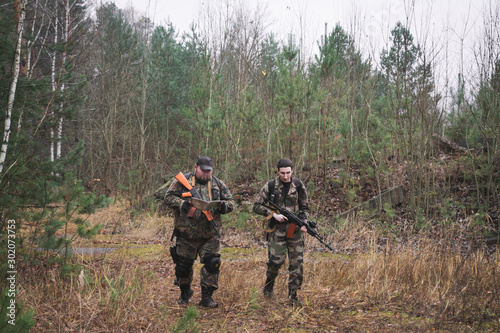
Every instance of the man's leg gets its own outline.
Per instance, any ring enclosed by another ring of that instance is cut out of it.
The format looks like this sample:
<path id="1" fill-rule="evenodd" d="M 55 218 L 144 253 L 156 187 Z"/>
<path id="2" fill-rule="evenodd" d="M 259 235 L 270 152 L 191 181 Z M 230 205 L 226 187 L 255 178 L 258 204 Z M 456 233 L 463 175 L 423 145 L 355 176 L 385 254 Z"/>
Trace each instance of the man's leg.
<path id="1" fill-rule="evenodd" d="M 181 237 L 177 237 L 176 246 L 175 251 L 177 256 L 176 260 L 175 273 L 181 293 L 178 300 L 178 304 L 186 304 L 189 302 L 189 298 L 192 296 L 193 292 L 191 288 L 191 284 L 193 279 L 193 265 L 196 258 L 197 252 L 197 247 L 196 243 L 192 242 Z"/>
<path id="2" fill-rule="evenodd" d="M 220 259 L 220 240 L 216 237 L 214 237 L 209 240 L 201 247 L 200 256 L 201 260 L 200 261 L 203 265 L 200 272 L 200 282 L 202 293 L 202 298 L 199 305 L 206 307 L 215 308 L 219 306 L 212 298 L 214 291 L 218 289 L 218 282 L 220 271 L 221 260 Z"/>
<path id="3" fill-rule="evenodd" d="M 280 268 L 285 261 L 286 257 L 286 232 L 277 229 L 270 235 L 268 243 L 268 258 L 266 275 L 266 279 L 263 291 L 264 295 L 269 298 L 273 297 L 273 291 L 275 278 L 277 277 Z"/>
<path id="4" fill-rule="evenodd" d="M 303 280 L 303 268 L 304 246 L 304 239 L 301 231 L 300 234 L 295 233 L 293 239 L 287 239 L 287 244 L 289 260 L 289 294 L 290 304 L 295 305 L 299 305 L 297 297 L 297 292 L 301 287 Z"/>

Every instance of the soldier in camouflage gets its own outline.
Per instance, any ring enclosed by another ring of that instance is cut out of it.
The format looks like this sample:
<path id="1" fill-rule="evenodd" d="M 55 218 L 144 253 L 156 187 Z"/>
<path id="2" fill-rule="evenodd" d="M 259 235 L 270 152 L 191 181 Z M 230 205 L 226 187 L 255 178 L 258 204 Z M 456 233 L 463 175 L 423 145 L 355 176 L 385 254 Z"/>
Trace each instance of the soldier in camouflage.
<path id="1" fill-rule="evenodd" d="M 173 210 L 174 216 L 174 233 L 176 237 L 176 245 L 170 250 L 175 264 L 175 273 L 181 292 L 178 304 L 187 304 L 193 293 L 191 286 L 193 278 L 193 264 L 199 255 L 200 263 L 203 264 L 200 274 L 200 282 L 202 293 L 201 306 L 212 308 L 219 306 L 212 298 L 213 292 L 218 289 L 218 284 L 220 261 L 220 240 L 216 232 L 204 213 L 192 205 L 190 199 L 183 198 L 181 194 L 189 191 L 176 179 L 174 179 L 169 187 L 163 186 L 155 194 L 156 198 L 162 200 L 165 205 Z M 201 156 L 194 167 L 194 171 L 183 175 L 200 194 L 203 200 L 208 201 L 221 200 L 220 204 L 211 211 L 218 230 L 221 228 L 221 214 L 230 213 L 234 208 L 234 201 L 228 188 L 221 180 L 213 176 L 213 162 L 208 156 Z"/>
<path id="2" fill-rule="evenodd" d="M 258 214 L 266 216 L 270 219 L 269 225 L 274 227 L 268 231 L 268 257 L 266 279 L 263 291 L 265 296 L 271 298 L 273 294 L 274 281 L 278 274 L 280 268 L 285 261 L 287 251 L 289 258 L 289 278 L 288 282 L 289 292 L 289 300 L 291 305 L 299 305 L 297 297 L 297 292 L 301 287 L 303 279 L 304 234 L 307 230 L 305 226 L 299 229 L 294 223 L 288 222 L 286 217 L 278 213 L 270 211 L 261 205 L 266 197 L 277 205 L 287 209 L 295 214 L 304 221 L 307 222 L 309 211 L 309 207 L 307 193 L 303 183 L 297 178 L 292 178 L 293 168 L 292 161 L 288 159 L 280 159 L 277 164 L 278 179 L 272 179 L 265 184 L 258 194 L 253 207 L 253 211 Z"/>

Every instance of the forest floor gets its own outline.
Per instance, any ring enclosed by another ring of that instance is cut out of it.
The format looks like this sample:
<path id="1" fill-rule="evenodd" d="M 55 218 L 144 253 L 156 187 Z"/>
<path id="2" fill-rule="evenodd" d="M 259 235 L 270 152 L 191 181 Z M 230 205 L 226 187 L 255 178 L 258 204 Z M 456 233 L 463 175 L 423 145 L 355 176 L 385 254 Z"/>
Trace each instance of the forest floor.
<path id="1" fill-rule="evenodd" d="M 179 290 L 174 284 L 174 268 L 168 249 L 170 245 L 171 218 L 152 214 L 130 224 L 128 209 L 119 203 L 97 213 L 92 219 L 109 223 L 94 240 L 76 242 L 75 247 L 109 248 L 113 250 L 99 255 L 78 254 L 73 258 L 77 268 L 72 278 L 57 279 L 57 266 L 38 266 L 37 270 L 25 267 L 22 298 L 36 313 L 35 332 L 274 332 L 500 332 L 500 261 L 497 251 L 462 244 L 457 247 L 447 240 L 416 235 L 403 242 L 378 236 L 368 224 L 353 227 L 350 232 L 325 234 L 325 240 L 334 247 L 335 253 L 328 252 L 312 237 L 306 239 L 304 284 L 298 296 L 303 306 L 293 308 L 287 304 L 287 272 L 284 268 L 278 276 L 274 299 L 267 299 L 262 294 L 267 256 L 263 233 L 259 221 L 252 217 L 242 225 L 229 225 L 224 230 L 219 288 L 213 296 L 220 306 L 215 309 L 200 308 L 199 261 L 194 266 L 194 294 L 189 305 L 177 305 Z"/>
<path id="2" fill-rule="evenodd" d="M 174 284 L 174 268 L 169 251 L 173 220 L 156 209 L 135 213 L 123 199 L 91 216 L 91 224 L 101 223 L 104 227 L 92 240 L 76 240 L 74 244 L 73 273 L 65 278 L 59 278 L 60 266 L 49 263 L 50 258 L 40 258 L 40 265 L 20 264 L 19 273 L 22 287 L 18 297 L 35 312 L 36 325 L 32 332 L 500 332 L 500 259 L 497 242 L 486 243 L 482 237 L 472 237 L 478 229 L 475 216 L 466 212 L 455 217 L 461 221 L 454 226 L 437 222 L 417 230 L 409 228 L 403 207 L 395 207 L 393 213 L 375 217 L 361 215 L 349 221 L 320 220 L 319 232 L 335 250 L 332 254 L 314 238 L 306 236 L 303 286 L 299 293 L 300 306 L 292 307 L 287 304 L 287 262 L 278 277 L 273 300 L 262 295 L 267 255 L 265 238 L 260 218 L 251 213 L 249 204 L 261 185 L 238 184 L 231 189 L 238 203 L 238 209 L 223 219 L 222 262 L 218 290 L 213 294 L 220 307 L 208 310 L 198 305 L 201 295 L 199 284 L 200 262 L 196 262 L 194 268 L 194 294 L 188 305 L 178 305 L 179 289 Z M 305 184 L 316 184 L 309 193 L 316 198 L 311 204 L 314 210 L 324 209 L 319 216 L 333 215 L 353 207 L 357 202 L 346 200 L 345 185 L 337 182 L 333 171 L 329 175 L 305 180 Z M 353 176 L 350 182 L 356 185 L 356 198 L 370 197 L 378 186 L 372 181 Z M 394 179 L 405 181 L 400 175 L 404 171 L 394 168 Z M 91 248 L 105 250 L 96 255 L 88 253 Z M 386 180 L 383 187 L 388 188 L 394 182 Z"/>

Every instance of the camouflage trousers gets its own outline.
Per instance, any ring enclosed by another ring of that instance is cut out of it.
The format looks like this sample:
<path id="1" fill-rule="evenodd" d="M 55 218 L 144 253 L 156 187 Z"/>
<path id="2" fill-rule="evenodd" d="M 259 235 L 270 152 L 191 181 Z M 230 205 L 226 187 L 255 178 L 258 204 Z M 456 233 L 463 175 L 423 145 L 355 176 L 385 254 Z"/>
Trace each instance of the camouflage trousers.
<path id="1" fill-rule="evenodd" d="M 176 237 L 176 254 L 181 258 L 190 260 L 194 263 L 198 256 L 200 257 L 200 263 L 205 264 L 205 259 L 215 254 L 220 254 L 220 240 L 215 236 L 209 239 L 188 239 L 181 237 Z M 219 272 L 210 274 L 205 265 L 201 267 L 200 276 L 200 283 L 201 287 L 212 287 L 218 290 L 218 284 Z M 192 284 L 193 279 L 193 271 L 192 266 L 188 277 L 182 277 L 176 276 L 180 285 Z"/>
<path id="2" fill-rule="evenodd" d="M 301 287 L 303 279 L 303 267 L 304 245 L 304 238 L 303 234 L 298 227 L 296 228 L 292 238 L 286 238 L 287 229 L 280 226 L 273 232 L 269 234 L 268 245 L 268 259 L 266 276 L 270 279 L 275 279 L 279 272 L 280 267 L 284 264 L 287 252 L 288 252 L 289 265 L 289 274 L 288 285 L 290 290 L 297 290 Z"/>

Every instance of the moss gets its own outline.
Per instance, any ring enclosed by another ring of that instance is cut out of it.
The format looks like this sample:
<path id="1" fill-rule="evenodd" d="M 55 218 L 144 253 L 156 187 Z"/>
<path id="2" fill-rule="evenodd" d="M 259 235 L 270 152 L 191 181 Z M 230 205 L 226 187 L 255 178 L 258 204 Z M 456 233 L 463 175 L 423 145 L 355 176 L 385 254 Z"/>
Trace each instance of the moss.
<path id="1" fill-rule="evenodd" d="M 247 248 L 229 247 L 225 247 L 221 249 L 221 253 L 225 261 L 226 260 L 256 260 L 264 258 L 267 256 L 267 249 L 263 248 Z"/>

